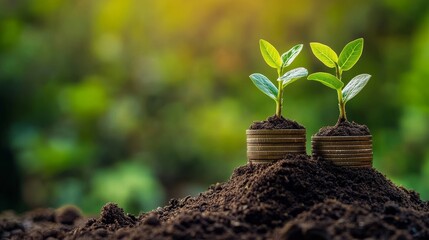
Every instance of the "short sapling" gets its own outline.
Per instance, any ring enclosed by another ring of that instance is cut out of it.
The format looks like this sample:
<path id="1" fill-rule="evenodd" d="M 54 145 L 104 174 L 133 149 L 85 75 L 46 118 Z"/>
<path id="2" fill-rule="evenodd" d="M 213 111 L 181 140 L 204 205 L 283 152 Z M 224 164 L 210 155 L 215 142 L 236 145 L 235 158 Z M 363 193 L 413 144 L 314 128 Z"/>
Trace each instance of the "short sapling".
<path id="1" fill-rule="evenodd" d="M 278 87 L 275 86 L 267 77 L 262 74 L 258 73 L 254 73 L 249 76 L 252 81 L 258 89 L 276 102 L 276 111 L 275 115 L 280 118 L 282 114 L 283 96 L 283 89 L 288 85 L 294 82 L 300 78 L 305 77 L 309 74 L 306 68 L 301 67 L 290 70 L 285 72 L 286 68 L 292 63 L 301 51 L 303 47 L 303 44 L 296 45 L 286 52 L 281 55 L 279 53 L 274 46 L 267 41 L 262 39 L 259 41 L 260 45 L 260 50 L 263 57 L 266 63 L 271 67 L 276 69 L 278 77 L 277 82 Z"/>
<path id="2" fill-rule="evenodd" d="M 337 124 L 347 121 L 345 106 L 347 102 L 357 95 L 364 87 L 372 76 L 368 74 L 362 74 L 355 76 L 344 88 L 344 84 L 342 80 L 342 73 L 349 70 L 356 64 L 362 54 L 364 42 L 363 38 L 359 38 L 349 43 L 344 47 L 339 56 L 329 46 L 315 42 L 310 43 L 310 46 L 313 53 L 323 64 L 330 68 L 335 68 L 335 76 L 329 73 L 321 72 L 313 73 L 308 76 L 308 80 L 312 80 L 317 81 L 337 91 L 339 110 L 340 112 Z"/>

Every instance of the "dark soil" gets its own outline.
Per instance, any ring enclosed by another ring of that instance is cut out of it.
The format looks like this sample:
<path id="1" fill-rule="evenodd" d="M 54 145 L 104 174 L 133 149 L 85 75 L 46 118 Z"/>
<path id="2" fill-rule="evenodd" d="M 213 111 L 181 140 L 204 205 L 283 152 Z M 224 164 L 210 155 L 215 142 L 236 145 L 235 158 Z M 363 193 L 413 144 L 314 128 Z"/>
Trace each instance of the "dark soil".
<path id="1" fill-rule="evenodd" d="M 368 239 L 429 239 L 429 203 L 421 201 L 417 193 L 396 186 L 375 169 L 353 169 L 334 166 L 328 162 L 311 160 L 305 155 L 291 156 L 269 165 L 248 165 L 237 168 L 228 182 L 211 185 L 208 190 L 196 196 L 170 200 L 168 205 L 136 217 L 127 214 L 115 204 L 110 203 L 104 206 L 98 218 L 84 219 L 77 214 L 62 223 L 56 215 L 59 211 L 47 210 L 43 212 L 31 213 L 20 216 L 5 213 L 0 216 L 0 232 L 4 238 L 21 239 L 26 237 L 36 239 L 50 238 L 81 239 Z"/>
<path id="2" fill-rule="evenodd" d="M 295 121 L 287 119 L 286 120 L 283 116 L 279 117 L 275 116 L 268 117 L 267 120 L 254 122 L 253 123 L 249 128 L 250 129 L 304 129 L 304 127 L 299 124 Z"/>
<path id="3" fill-rule="evenodd" d="M 73 206 L 65 206 L 56 210 L 52 209 L 37 209 L 26 213 L 21 216 L 17 216 L 12 212 L 4 212 L 0 214 L 0 239 L 62 239 L 79 225 L 83 225 L 85 223 L 85 219 L 83 218 L 79 209 Z"/>
<path id="4" fill-rule="evenodd" d="M 358 136 L 371 135 L 369 128 L 365 125 L 361 125 L 354 122 L 345 121 L 338 124 L 334 126 L 327 126 L 320 129 L 316 135 L 317 136 Z"/>

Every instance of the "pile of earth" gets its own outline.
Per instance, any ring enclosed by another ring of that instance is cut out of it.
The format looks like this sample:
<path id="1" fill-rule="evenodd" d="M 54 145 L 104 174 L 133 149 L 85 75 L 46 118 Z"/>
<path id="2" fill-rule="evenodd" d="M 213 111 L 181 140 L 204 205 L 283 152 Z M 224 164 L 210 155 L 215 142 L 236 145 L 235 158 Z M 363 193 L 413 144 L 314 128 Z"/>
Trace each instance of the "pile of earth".
<path id="1" fill-rule="evenodd" d="M 298 156 L 289 156 L 284 159 L 268 165 L 248 165 L 236 168 L 229 181 L 210 186 L 208 190 L 194 197 L 186 197 L 182 199 L 172 199 L 167 206 L 136 216 L 125 214 L 123 210 L 115 204 L 109 203 L 104 206 L 98 218 L 82 218 L 77 208 L 69 207 L 53 210 L 46 209 L 34 211 L 18 216 L 10 212 L 3 213 L 0 217 L 0 239 L 143 239 L 369 239 L 429 239 L 429 203 L 422 201 L 417 193 L 395 185 L 375 169 L 352 169 L 335 166 L 327 162 L 311 160 L 306 154 Z"/>
<path id="2" fill-rule="evenodd" d="M 305 129 L 304 127 L 297 122 L 293 120 L 287 119 L 282 116 L 279 117 L 274 115 L 267 118 L 266 120 L 262 121 L 255 121 L 249 128 L 250 130 L 261 129 Z"/>

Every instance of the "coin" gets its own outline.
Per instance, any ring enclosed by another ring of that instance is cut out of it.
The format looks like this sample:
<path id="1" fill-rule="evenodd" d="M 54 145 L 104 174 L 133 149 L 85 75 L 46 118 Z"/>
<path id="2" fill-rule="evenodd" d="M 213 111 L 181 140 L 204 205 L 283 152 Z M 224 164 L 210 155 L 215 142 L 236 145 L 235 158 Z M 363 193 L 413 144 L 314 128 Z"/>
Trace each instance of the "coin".
<path id="1" fill-rule="evenodd" d="M 347 145 L 345 146 L 358 145 L 372 145 L 372 141 L 371 140 L 367 140 L 365 141 L 349 141 L 339 142 L 341 141 L 335 142 L 326 142 L 312 141 L 312 146 L 318 147 L 321 146 L 342 146 Z"/>
<path id="2" fill-rule="evenodd" d="M 331 142 L 338 141 L 342 142 L 347 141 L 363 141 L 372 140 L 372 136 L 370 135 L 367 135 L 363 136 L 312 136 L 312 140 L 327 142 Z"/>
<path id="3" fill-rule="evenodd" d="M 290 143 L 305 142 L 305 138 L 247 138 L 247 143 Z"/>
<path id="4" fill-rule="evenodd" d="M 268 135 L 270 134 L 263 135 L 259 135 L 249 134 L 248 133 L 247 138 L 306 138 L 306 136 L 304 135 L 298 135 L 282 134 Z"/>
<path id="5" fill-rule="evenodd" d="M 272 135 L 276 134 L 285 135 L 285 134 L 290 135 L 305 135 L 306 131 L 305 129 L 259 129 L 255 130 L 246 130 L 246 134 L 255 135 L 263 134 L 261 135 L 270 134 L 268 135 L 274 134 Z"/>
<path id="6" fill-rule="evenodd" d="M 291 145 L 287 144 L 289 145 L 279 145 L 275 146 L 271 145 L 257 145 L 255 146 L 251 145 L 247 145 L 247 151 L 299 151 L 304 150 L 304 152 L 306 148 L 304 144 L 299 144 Z"/>
<path id="7" fill-rule="evenodd" d="M 255 164 L 267 164 L 272 163 L 276 160 L 249 160 L 250 163 Z"/>
<path id="8" fill-rule="evenodd" d="M 279 155 L 263 156 L 247 156 L 249 160 L 279 160 L 284 158 L 287 154 L 282 154 L 284 155 Z"/>
<path id="9" fill-rule="evenodd" d="M 362 145 L 321 145 L 323 144 L 317 145 L 318 144 L 311 146 L 314 148 L 312 149 L 329 150 L 356 150 L 360 149 L 364 150 L 368 149 L 372 149 L 372 144 Z"/>
<path id="10" fill-rule="evenodd" d="M 300 151 L 296 151 L 278 152 L 247 152 L 247 156 L 251 158 L 256 157 L 254 158 L 261 157 L 271 156 L 274 157 L 282 157 L 288 154 L 296 154 L 305 153 L 305 151 L 301 150 Z"/>
<path id="11" fill-rule="evenodd" d="M 367 158 L 369 159 L 350 160 L 338 159 L 325 159 L 325 160 L 340 164 L 355 164 L 370 163 L 372 162 L 372 158 Z"/>
<path id="12" fill-rule="evenodd" d="M 372 149 L 364 150 L 366 151 L 350 150 L 317 150 L 313 149 L 312 154 L 315 155 L 323 156 L 324 155 L 343 155 L 347 154 L 351 155 L 362 154 L 371 154 L 373 153 Z"/>

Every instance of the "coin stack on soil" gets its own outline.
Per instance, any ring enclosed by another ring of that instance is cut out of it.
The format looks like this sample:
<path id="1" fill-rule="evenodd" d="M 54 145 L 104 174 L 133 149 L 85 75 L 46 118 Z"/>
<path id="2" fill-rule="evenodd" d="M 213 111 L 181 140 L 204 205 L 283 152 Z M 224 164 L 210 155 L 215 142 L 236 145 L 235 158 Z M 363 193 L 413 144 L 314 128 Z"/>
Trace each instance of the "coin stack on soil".
<path id="1" fill-rule="evenodd" d="M 306 154 L 306 133 L 305 129 L 259 129 L 257 130 L 246 130 L 247 140 L 247 155 L 249 163 L 257 164 L 270 163 L 270 162 L 284 158 L 288 154 Z"/>
<path id="2" fill-rule="evenodd" d="M 373 154 L 372 143 L 372 138 L 371 134 L 366 136 L 312 136 L 312 156 L 315 158 L 320 157 L 326 160 L 333 162 L 335 165 L 351 167 L 372 167 Z"/>

